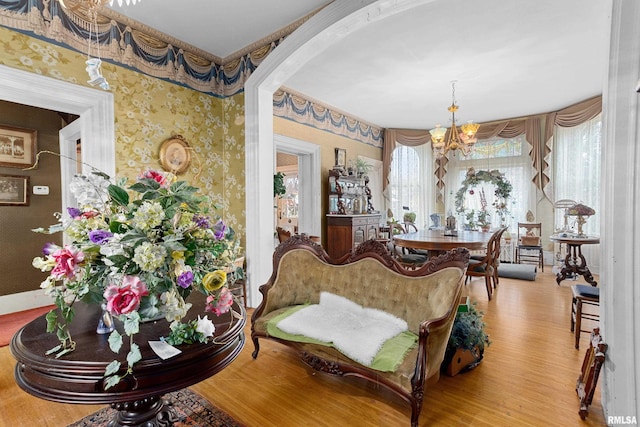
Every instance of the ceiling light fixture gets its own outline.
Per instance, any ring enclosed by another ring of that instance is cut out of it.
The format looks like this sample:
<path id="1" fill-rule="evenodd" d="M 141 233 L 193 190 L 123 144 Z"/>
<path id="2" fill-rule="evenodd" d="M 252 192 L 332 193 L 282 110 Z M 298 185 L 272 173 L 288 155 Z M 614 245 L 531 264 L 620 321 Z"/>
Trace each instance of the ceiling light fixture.
<path id="1" fill-rule="evenodd" d="M 68 0 L 69 6 L 66 5 L 64 0 L 58 0 L 62 7 L 71 11 L 76 11 L 86 9 L 85 15 L 89 20 L 88 36 L 87 41 L 88 42 L 87 51 L 86 70 L 89 76 L 87 83 L 93 86 L 98 86 L 104 90 L 109 90 L 110 86 L 106 79 L 102 74 L 101 70 L 100 43 L 98 34 L 97 13 L 98 8 L 108 0 Z M 95 42 L 97 53 L 97 57 L 91 57 L 92 37 L 95 33 Z M 134 5 L 137 0 L 131 0 Z M 114 0 L 109 1 L 111 6 Z M 122 4 L 122 0 L 118 0 L 119 3 Z M 129 0 L 126 0 L 128 6 Z"/>
<path id="2" fill-rule="evenodd" d="M 447 108 L 452 114 L 452 123 L 448 133 L 446 128 L 442 128 L 438 123 L 434 129 L 430 130 L 433 150 L 437 157 L 440 158 L 444 156 L 450 151 L 460 150 L 464 156 L 468 156 L 471 152 L 473 146 L 477 140 L 475 137 L 480 125 L 470 121 L 460 127 L 460 133 L 456 125 L 455 114 L 459 108 L 456 104 L 455 95 L 455 85 L 456 81 L 452 81 L 452 104 Z"/>
<path id="3" fill-rule="evenodd" d="M 117 0 L 118 6 L 123 6 L 121 5 L 126 4 L 128 7 L 130 4 L 134 5 L 137 3 L 135 2 L 139 2 L 142 0 Z M 114 0 L 110 0 L 109 3 L 110 6 L 113 6 L 114 2 Z"/>

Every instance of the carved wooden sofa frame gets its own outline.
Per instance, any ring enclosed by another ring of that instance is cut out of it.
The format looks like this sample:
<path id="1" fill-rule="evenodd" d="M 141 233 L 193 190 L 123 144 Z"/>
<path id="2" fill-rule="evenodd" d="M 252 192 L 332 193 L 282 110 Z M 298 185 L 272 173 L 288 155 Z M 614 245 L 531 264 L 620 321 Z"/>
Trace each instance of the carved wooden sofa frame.
<path id="1" fill-rule="evenodd" d="M 429 260 L 423 267 L 409 271 L 393 259 L 384 245 L 374 240 L 368 240 L 340 259 L 331 259 L 321 246 L 302 236 L 294 236 L 278 246 L 273 255 L 273 272 L 268 282 L 259 288 L 264 298 L 252 315 L 251 334 L 255 349 L 252 355 L 255 360 L 259 351 L 259 338 L 273 340 L 291 347 L 297 351 L 303 362 L 315 370 L 338 376 L 355 376 L 385 387 L 399 396 L 411 405 L 411 426 L 417 426 L 422 405 L 426 382 L 437 381 L 462 290 L 465 271 L 468 264 L 469 252 L 462 247 Z M 285 340 L 270 336 L 267 331 L 267 321 L 293 306 L 308 303 L 317 304 L 322 291 L 343 296 L 363 306 L 382 310 L 407 321 L 410 330 L 418 336 L 418 344 L 408 354 L 395 372 L 381 372 L 355 362 L 331 347 Z"/>

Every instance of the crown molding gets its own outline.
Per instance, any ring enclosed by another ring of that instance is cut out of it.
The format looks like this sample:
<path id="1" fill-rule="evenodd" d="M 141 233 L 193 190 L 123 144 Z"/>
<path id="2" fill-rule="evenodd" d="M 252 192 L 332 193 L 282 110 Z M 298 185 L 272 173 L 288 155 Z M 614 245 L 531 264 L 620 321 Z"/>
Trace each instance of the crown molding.
<path id="1" fill-rule="evenodd" d="M 289 88 L 285 86 L 281 86 L 280 90 L 291 95 L 301 98 L 312 104 L 320 106 L 335 113 L 337 113 L 345 117 L 363 124 L 380 131 L 385 130 L 380 126 L 375 124 L 338 109 L 332 106 L 322 102 L 312 97 Z"/>
<path id="2" fill-rule="evenodd" d="M 124 15 L 105 6 L 102 6 L 99 10 L 99 14 L 116 22 L 127 26 L 159 40 L 172 45 L 192 54 L 199 56 L 218 65 L 222 65 L 222 58 L 212 54 L 178 39 L 139 22 L 132 19 Z"/>

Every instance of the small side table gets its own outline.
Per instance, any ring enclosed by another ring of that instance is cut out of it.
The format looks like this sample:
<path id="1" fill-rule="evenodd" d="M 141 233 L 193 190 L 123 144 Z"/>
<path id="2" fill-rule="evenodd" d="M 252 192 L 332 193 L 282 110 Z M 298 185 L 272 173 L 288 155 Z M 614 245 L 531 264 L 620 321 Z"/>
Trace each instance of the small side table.
<path id="1" fill-rule="evenodd" d="M 599 237 L 592 237 L 588 236 L 582 237 L 575 237 L 552 235 L 549 240 L 559 243 L 567 244 L 567 252 L 562 269 L 556 276 L 556 281 L 558 286 L 562 280 L 573 274 L 581 274 L 587 282 L 593 286 L 598 286 L 587 266 L 586 260 L 581 251 L 582 244 L 599 244 Z"/>

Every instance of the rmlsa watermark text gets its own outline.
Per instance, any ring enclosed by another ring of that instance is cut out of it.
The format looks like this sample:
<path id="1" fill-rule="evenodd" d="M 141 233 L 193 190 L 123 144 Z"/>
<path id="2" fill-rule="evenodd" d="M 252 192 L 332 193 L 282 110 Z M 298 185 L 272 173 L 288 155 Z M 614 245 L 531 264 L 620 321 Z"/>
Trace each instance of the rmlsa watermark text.
<path id="1" fill-rule="evenodd" d="M 638 425 L 636 416 L 607 416 L 607 424 L 610 425 Z"/>

